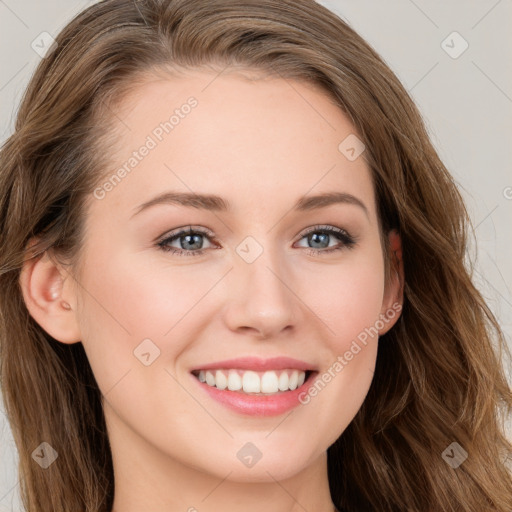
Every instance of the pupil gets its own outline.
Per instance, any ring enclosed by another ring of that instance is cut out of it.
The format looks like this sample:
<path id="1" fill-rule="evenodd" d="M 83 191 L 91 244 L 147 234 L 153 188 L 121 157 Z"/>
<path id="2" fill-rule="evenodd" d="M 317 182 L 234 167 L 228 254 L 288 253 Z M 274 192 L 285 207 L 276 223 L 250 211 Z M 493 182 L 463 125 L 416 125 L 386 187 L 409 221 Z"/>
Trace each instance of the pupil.
<path id="1" fill-rule="evenodd" d="M 323 245 L 327 242 L 328 247 L 328 234 L 324 233 L 313 233 L 310 237 L 310 241 L 317 247 L 319 247 L 315 244 L 320 244 L 320 247 L 326 247 Z M 184 237 L 186 240 L 186 244 L 190 243 L 196 247 L 190 247 L 188 248 L 199 249 L 202 244 L 198 240 L 203 235 L 194 234 L 196 235 L 185 235 Z M 190 241 L 196 238 L 196 242 Z"/>
<path id="2" fill-rule="evenodd" d="M 310 240 L 313 244 L 317 243 L 321 243 L 323 242 L 318 242 L 318 238 L 321 237 L 323 237 L 323 241 L 324 243 L 329 235 L 325 233 L 317 234 L 319 233 L 315 233 L 311 235 L 311 239 Z M 328 246 L 328 243 L 327 244 Z"/>
<path id="3" fill-rule="evenodd" d="M 197 234 L 195 235 L 185 235 L 186 243 L 189 243 L 190 239 L 196 238 L 200 238 L 201 235 L 197 235 Z M 196 242 L 196 247 L 190 247 L 194 249 L 199 249 L 202 243 Z M 193 246 L 194 244 L 194 242 L 190 242 L 192 243 Z M 188 250 L 191 248 L 189 247 L 190 248 L 186 250 Z"/>

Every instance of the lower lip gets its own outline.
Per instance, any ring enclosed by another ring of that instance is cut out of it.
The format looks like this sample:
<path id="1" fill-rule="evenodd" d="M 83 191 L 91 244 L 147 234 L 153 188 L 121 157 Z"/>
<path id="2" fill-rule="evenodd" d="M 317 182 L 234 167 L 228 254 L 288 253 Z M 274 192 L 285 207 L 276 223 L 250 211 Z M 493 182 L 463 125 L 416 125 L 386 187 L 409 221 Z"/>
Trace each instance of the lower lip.
<path id="1" fill-rule="evenodd" d="M 275 416 L 286 412 L 301 404 L 299 397 L 305 396 L 309 388 L 314 382 L 317 372 L 312 372 L 306 381 L 299 387 L 292 391 L 280 392 L 269 395 L 251 395 L 236 391 L 222 390 L 201 382 L 194 375 L 190 375 L 204 391 L 208 393 L 210 397 L 234 411 L 243 414 L 257 416 Z"/>

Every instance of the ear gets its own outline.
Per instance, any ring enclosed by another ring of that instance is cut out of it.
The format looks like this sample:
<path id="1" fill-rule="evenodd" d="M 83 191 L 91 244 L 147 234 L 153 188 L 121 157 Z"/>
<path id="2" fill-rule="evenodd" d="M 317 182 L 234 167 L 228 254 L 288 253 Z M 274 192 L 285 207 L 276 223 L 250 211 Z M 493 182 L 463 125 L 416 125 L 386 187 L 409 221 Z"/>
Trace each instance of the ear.
<path id="1" fill-rule="evenodd" d="M 389 331 L 397 321 L 400 316 L 403 304 L 403 292 L 404 274 L 402 256 L 401 238 L 397 231 L 394 229 L 388 233 L 391 268 L 391 276 L 385 291 L 383 301 L 380 318 L 384 328 L 379 329 L 379 337 Z"/>
<path id="2" fill-rule="evenodd" d="M 68 274 L 55 260 L 50 253 L 46 252 L 41 256 L 35 257 L 24 262 L 21 272 L 19 281 L 25 303 L 30 314 L 39 325 L 53 338 L 67 344 L 79 342 L 81 337 L 76 317 L 76 304 L 75 295 L 70 282 L 71 278 Z"/>

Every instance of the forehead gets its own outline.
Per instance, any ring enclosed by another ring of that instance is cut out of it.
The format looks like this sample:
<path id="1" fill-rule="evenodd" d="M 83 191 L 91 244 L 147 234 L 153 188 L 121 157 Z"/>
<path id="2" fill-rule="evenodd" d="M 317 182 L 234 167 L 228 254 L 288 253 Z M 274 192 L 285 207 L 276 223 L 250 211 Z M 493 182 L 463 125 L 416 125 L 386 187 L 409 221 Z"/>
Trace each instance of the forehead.
<path id="1" fill-rule="evenodd" d="M 196 70 L 182 75 L 165 77 L 148 76 L 148 80 L 137 87 L 120 102 L 114 116 L 115 143 L 111 147 L 110 166 L 100 185 L 116 175 L 100 208 L 114 204 L 123 209 L 131 209 L 153 196 L 167 190 L 213 194 L 225 197 L 235 212 L 240 207 L 271 205 L 281 208 L 289 203 L 290 208 L 302 195 L 333 191 L 341 191 L 364 198 L 371 214 L 375 215 L 373 184 L 363 155 L 352 161 L 342 151 L 345 141 L 357 136 L 353 125 L 325 91 L 307 82 L 238 72 L 217 72 Z"/>

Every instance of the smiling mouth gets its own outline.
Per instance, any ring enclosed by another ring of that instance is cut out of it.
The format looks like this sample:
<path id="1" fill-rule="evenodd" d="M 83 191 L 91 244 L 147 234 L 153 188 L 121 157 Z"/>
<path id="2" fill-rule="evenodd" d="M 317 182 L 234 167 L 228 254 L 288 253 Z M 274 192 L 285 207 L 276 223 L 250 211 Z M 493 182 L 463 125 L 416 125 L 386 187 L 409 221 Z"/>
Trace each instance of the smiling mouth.
<path id="1" fill-rule="evenodd" d="M 315 372 L 310 370 L 287 369 L 277 370 L 257 371 L 238 369 L 223 369 L 195 370 L 191 372 L 200 382 L 214 388 L 246 394 L 253 395 L 270 395 L 292 391 L 303 385 Z"/>

